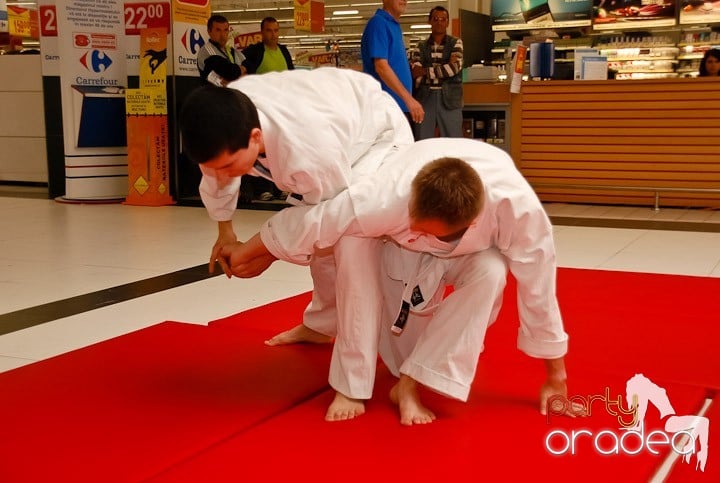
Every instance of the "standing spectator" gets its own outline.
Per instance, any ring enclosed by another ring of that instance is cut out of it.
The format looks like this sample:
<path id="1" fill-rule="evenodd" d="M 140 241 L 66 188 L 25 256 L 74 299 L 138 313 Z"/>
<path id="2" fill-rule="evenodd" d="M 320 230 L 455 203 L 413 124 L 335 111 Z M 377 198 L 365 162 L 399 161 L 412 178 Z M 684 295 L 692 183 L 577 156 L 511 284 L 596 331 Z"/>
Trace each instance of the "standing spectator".
<path id="1" fill-rule="evenodd" d="M 415 97 L 422 105 L 426 114 L 424 121 L 413 126 L 416 141 L 433 137 L 437 126 L 441 137 L 462 137 L 462 116 L 463 96 L 462 77 L 463 45 L 461 39 L 447 34 L 449 19 L 449 13 L 443 6 L 438 6 L 431 9 L 428 19 L 432 28 L 430 36 L 426 40 L 420 41 L 411 54 L 412 76 L 415 80 Z"/>
<path id="2" fill-rule="evenodd" d="M 245 59 L 243 64 L 249 74 L 261 74 L 274 71 L 278 72 L 295 69 L 290 54 L 286 46 L 279 44 L 279 23 L 274 17 L 267 17 L 262 20 L 260 25 L 261 29 L 262 41 L 256 43 L 245 48 L 243 52 Z M 257 199 L 261 201 L 269 201 L 275 198 L 283 198 L 283 193 L 271 182 L 261 177 L 244 176 L 242 199 L 246 201 Z"/>
<path id="3" fill-rule="evenodd" d="M 208 19 L 207 26 L 209 41 L 202 46 L 197 55 L 197 65 L 202 79 L 205 83 L 210 82 L 217 85 L 224 85 L 246 73 L 246 69 L 241 65 L 245 58 L 243 54 L 235 50 L 228 42 L 230 29 L 228 20 L 222 15 L 213 15 Z"/>
<path id="4" fill-rule="evenodd" d="M 714 76 L 720 76 L 720 49 L 711 49 L 706 51 L 701 62 L 699 69 L 699 77 Z"/>
<path id="5" fill-rule="evenodd" d="M 253 74 L 260 74 L 273 71 L 293 70 L 294 67 L 291 56 L 286 46 L 279 44 L 279 23 L 274 17 L 266 17 L 261 22 L 261 29 L 262 41 L 249 46 L 242 51 L 246 59 L 243 64 L 246 68 L 248 73 Z"/>
<path id="6" fill-rule="evenodd" d="M 424 111 L 422 105 L 412 97 L 412 79 L 406 53 L 402 30 L 398 21 L 401 14 L 405 12 L 407 0 L 383 0 L 383 9 L 378 9 L 375 14 L 368 22 L 363 32 L 361 43 L 361 52 L 363 67 L 363 71 L 373 76 L 381 82 L 383 90 L 387 91 L 397 102 L 410 121 L 420 124 L 424 118 Z"/>

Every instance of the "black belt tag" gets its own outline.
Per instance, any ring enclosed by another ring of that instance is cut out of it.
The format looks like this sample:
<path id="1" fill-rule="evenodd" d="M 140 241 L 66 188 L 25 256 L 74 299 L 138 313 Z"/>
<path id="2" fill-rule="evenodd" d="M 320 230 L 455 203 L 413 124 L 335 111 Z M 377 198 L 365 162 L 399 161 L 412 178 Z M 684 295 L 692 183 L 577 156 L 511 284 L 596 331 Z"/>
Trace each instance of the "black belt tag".
<path id="1" fill-rule="evenodd" d="M 411 297 L 411 301 L 413 306 L 415 307 L 419 304 L 425 301 L 424 300 L 421 290 L 419 286 L 416 286 L 413 290 Z"/>
<path id="2" fill-rule="evenodd" d="M 409 314 L 410 305 L 405 301 L 403 301 L 400 313 L 399 314 L 391 329 L 393 333 L 399 335 L 403 330 L 408 318 Z"/>

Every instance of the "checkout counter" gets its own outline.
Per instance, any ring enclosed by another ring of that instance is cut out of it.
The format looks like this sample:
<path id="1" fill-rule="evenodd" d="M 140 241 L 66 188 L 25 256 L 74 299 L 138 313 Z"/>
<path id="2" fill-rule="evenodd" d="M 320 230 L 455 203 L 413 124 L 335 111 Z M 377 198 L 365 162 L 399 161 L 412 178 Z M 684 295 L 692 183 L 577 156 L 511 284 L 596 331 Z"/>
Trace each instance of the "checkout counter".
<path id="1" fill-rule="evenodd" d="M 718 143 L 720 128 L 720 80 L 707 78 L 674 78 L 651 80 L 563 81 L 523 81 L 520 94 L 510 94 L 508 83 L 468 82 L 464 84 L 464 115 L 466 135 L 487 140 L 507 150 L 542 201 L 676 207 L 720 207 L 720 147 Z M 492 122 L 492 118 L 505 120 L 502 137 Z"/>

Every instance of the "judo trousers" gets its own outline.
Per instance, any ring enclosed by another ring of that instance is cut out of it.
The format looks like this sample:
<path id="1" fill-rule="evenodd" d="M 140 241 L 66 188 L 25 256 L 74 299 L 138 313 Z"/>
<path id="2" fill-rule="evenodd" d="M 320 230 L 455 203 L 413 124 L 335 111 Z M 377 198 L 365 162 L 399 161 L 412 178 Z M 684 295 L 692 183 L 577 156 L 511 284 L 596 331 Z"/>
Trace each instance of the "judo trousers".
<path id="1" fill-rule="evenodd" d="M 367 238 L 342 237 L 331 250 L 315 253 L 311 260 L 310 267 L 314 285 L 312 299 L 304 314 L 303 324 L 316 331 L 336 338 L 333 349 L 329 374 L 329 384 L 337 391 L 349 397 L 368 400 L 372 395 L 376 370 L 380 323 L 382 319 L 383 309 L 380 279 L 381 259 L 383 242 L 377 239 Z"/>
<path id="2" fill-rule="evenodd" d="M 399 313 L 406 285 L 414 282 L 419 258 L 429 255 L 405 250 L 391 242 L 344 236 L 331 253 L 318 254 L 310 265 L 315 285 L 312 301 L 305 313 L 304 324 L 316 331 L 336 337 L 330 366 L 329 383 L 337 391 L 351 398 L 368 399 L 372 396 L 378 352 L 389 369 L 396 377 L 406 374 L 430 389 L 453 398 L 466 401 L 473 381 L 487 328 L 495 321 L 500 310 L 507 273 L 507 262 L 496 248 L 450 259 L 434 258 L 434 262 L 442 265 L 443 275 L 424 310 L 416 312 L 411 310 L 403 332 L 397 335 L 390 330 Z M 447 284 L 455 286 L 453 293 L 443 299 Z"/>
<path id="3" fill-rule="evenodd" d="M 414 284 L 412 269 L 420 265 L 418 258 L 429 255 L 404 250 L 391 242 L 384 245 L 384 266 L 387 272 L 382 278 L 383 294 L 385 298 L 385 319 L 391 319 L 390 324 L 384 322 L 380 332 L 379 352 L 385 364 L 396 377 L 405 374 L 438 393 L 463 401 L 467 400 L 483 344 L 487 329 L 496 319 L 500 309 L 508 270 L 505 257 L 496 249 L 489 249 L 468 255 L 445 259 L 435 258 L 435 262 L 444 264 L 444 275 L 430 301 L 420 313 L 411 310 L 403 332 L 397 336 L 390 329 L 400 311 L 405 284 Z M 453 285 L 454 291 L 446 298 L 442 299 L 447 285 Z M 391 267 L 399 258 L 403 261 L 399 271 Z"/>

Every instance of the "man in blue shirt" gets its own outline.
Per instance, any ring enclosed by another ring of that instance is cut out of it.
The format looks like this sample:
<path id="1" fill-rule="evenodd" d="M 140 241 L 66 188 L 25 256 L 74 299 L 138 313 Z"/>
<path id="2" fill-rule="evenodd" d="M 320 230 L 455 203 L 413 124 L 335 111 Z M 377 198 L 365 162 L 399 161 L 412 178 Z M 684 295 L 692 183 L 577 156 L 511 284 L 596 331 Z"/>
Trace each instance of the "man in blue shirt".
<path id="1" fill-rule="evenodd" d="M 421 123 L 424 118 L 424 111 L 422 106 L 412 95 L 412 78 L 404 44 L 402 30 L 398 21 L 401 14 L 405 12 L 408 0 L 383 0 L 383 9 L 378 9 L 375 14 L 368 22 L 363 33 L 361 43 L 361 53 L 363 65 L 363 71 L 371 75 L 380 81 L 383 89 L 393 97 L 412 122 Z"/>

